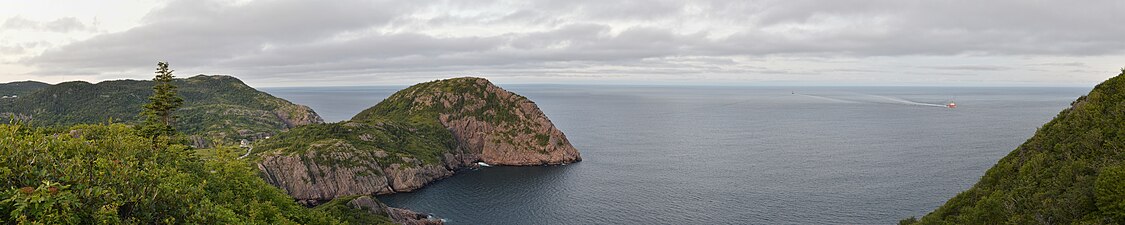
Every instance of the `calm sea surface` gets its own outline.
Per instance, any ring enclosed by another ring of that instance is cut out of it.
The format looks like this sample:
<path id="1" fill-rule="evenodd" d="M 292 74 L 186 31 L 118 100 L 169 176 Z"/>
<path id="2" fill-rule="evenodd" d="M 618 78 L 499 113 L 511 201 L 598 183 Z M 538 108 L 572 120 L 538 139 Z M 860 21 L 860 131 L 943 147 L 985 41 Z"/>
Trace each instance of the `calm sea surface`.
<path id="1" fill-rule="evenodd" d="M 564 166 L 532 167 L 493 167 L 463 172 L 414 192 L 379 197 L 389 205 L 431 213 L 453 224 L 891 224 L 908 217 L 925 215 L 977 181 L 984 172 L 1087 90 L 1083 88 L 960 88 L 912 87 L 735 87 L 506 85 L 502 87 L 533 99 L 581 152 L 584 161 Z M 266 92 L 313 108 L 328 121 L 344 120 L 404 87 L 266 88 Z M 938 107 L 955 99 L 958 109 Z"/>

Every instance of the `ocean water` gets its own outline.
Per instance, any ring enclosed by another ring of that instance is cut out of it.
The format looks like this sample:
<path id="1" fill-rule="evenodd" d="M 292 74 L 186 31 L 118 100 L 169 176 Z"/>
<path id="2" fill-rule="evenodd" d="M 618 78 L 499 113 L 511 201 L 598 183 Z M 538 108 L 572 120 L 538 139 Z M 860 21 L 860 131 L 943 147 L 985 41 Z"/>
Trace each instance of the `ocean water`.
<path id="1" fill-rule="evenodd" d="M 564 166 L 493 167 L 464 171 L 417 191 L 378 197 L 389 205 L 430 213 L 446 219 L 449 224 L 892 224 L 907 217 L 924 215 L 976 182 L 985 171 L 1089 89 L 1081 88 L 811 87 L 577 86 L 573 85 L 501 85 L 536 102 L 582 154 L 584 161 Z M 329 121 L 345 120 L 403 87 L 364 87 L 330 88 L 265 88 L 270 93 L 313 108 Z M 954 99 L 957 109 L 940 107 Z"/>

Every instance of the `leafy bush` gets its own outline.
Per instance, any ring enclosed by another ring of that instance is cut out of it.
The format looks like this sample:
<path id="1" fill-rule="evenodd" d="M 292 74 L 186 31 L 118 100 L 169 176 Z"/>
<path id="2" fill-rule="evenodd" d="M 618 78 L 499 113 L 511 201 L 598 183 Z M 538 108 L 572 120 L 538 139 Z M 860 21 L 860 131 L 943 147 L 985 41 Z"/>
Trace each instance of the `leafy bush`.
<path id="1" fill-rule="evenodd" d="M 1100 172 L 1095 183 L 1095 192 L 1097 208 L 1106 216 L 1118 223 L 1125 223 L 1125 165 L 1115 165 L 1117 166 L 1107 167 Z"/>
<path id="2" fill-rule="evenodd" d="M 256 175 L 256 170 L 246 162 L 231 157 L 235 149 L 192 150 L 183 145 L 172 145 L 164 149 L 153 150 L 145 138 L 136 135 L 134 129 L 122 124 L 98 125 L 77 125 L 63 131 L 17 125 L 0 125 L 0 165 L 0 223 L 18 224 L 121 224 L 156 223 L 179 224 L 347 224 L 337 219 L 342 215 L 301 207 L 282 191 L 266 183 Z M 206 158 L 196 156 L 197 152 L 213 152 Z"/>

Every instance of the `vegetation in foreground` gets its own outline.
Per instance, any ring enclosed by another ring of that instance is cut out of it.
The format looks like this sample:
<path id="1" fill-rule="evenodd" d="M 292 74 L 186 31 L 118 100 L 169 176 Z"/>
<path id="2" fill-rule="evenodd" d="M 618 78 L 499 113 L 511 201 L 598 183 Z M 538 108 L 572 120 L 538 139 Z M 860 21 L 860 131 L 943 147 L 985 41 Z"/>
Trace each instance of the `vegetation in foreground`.
<path id="1" fill-rule="evenodd" d="M 166 64 L 161 63 L 154 89 L 155 94 L 140 114 L 147 119 L 142 125 L 134 126 L 121 124 L 79 125 L 63 128 L 31 127 L 18 123 L 0 124 L 0 166 L 0 223 L 7 224 L 286 224 L 382 224 L 390 221 L 386 214 L 375 214 L 338 204 L 312 209 L 301 206 L 279 189 L 268 184 L 257 176 L 256 170 L 247 162 L 236 158 L 237 148 L 220 146 L 210 149 L 195 149 L 173 141 L 179 139 L 172 119 L 180 101 Z"/>
<path id="2" fill-rule="evenodd" d="M 946 204 L 920 219 L 912 218 L 901 221 L 902 224 L 1125 224 L 1125 68 L 1120 74 L 1098 85 L 1087 95 L 1076 100 L 1069 109 L 1064 110 L 1051 121 L 1044 125 L 1028 140 L 1001 160 L 983 176 L 977 184 L 949 200 Z"/>
<path id="3" fill-rule="evenodd" d="M 270 224 L 332 224 L 339 223 L 332 216 L 297 205 L 289 196 L 258 178 L 254 169 L 246 162 L 234 160 L 234 148 L 220 148 L 200 151 L 229 152 L 224 154 L 214 153 L 206 159 L 199 157 L 187 146 L 173 144 L 157 150 L 151 149 L 150 140 L 137 134 L 137 129 L 121 124 L 104 125 L 78 125 L 62 131 L 18 125 L 0 125 L 0 155 L 0 183 L 5 188 L 0 194 L 0 212 L 8 212 L 0 216 L 0 222 L 21 224 L 134 223 L 205 224 L 238 224 L 247 223 Z"/>

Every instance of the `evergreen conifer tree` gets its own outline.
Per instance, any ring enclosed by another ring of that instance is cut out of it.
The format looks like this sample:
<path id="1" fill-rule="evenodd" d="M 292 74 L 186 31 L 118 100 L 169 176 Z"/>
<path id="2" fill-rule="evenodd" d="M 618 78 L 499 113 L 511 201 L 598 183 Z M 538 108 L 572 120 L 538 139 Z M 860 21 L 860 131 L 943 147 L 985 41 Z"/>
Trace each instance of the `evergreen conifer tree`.
<path id="1" fill-rule="evenodd" d="M 140 127 L 140 133 L 151 140 L 154 149 L 159 147 L 162 138 L 168 138 L 175 134 L 174 123 L 176 116 L 172 113 L 183 104 L 183 100 L 177 95 L 176 86 L 172 83 L 174 78 L 173 73 L 167 62 L 158 62 L 157 70 L 154 78 L 153 95 L 149 98 L 150 102 L 143 106 L 143 110 L 140 115 L 146 119 Z"/>

